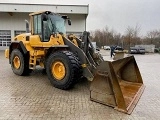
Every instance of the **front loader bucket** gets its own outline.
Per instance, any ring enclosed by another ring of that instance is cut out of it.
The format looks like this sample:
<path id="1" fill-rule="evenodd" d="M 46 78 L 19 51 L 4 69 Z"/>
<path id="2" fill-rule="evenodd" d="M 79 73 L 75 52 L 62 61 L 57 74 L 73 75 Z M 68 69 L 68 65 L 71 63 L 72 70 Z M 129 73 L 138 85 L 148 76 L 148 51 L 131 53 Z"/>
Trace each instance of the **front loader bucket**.
<path id="1" fill-rule="evenodd" d="M 90 87 L 90 96 L 91 100 L 110 106 L 119 111 L 129 114 L 131 114 L 131 113 L 136 105 L 143 92 L 145 87 L 143 84 L 142 78 L 140 73 L 136 62 L 134 56 L 130 56 L 130 57 L 123 58 L 115 61 L 105 61 L 100 64 L 97 68 L 96 73 Z"/>

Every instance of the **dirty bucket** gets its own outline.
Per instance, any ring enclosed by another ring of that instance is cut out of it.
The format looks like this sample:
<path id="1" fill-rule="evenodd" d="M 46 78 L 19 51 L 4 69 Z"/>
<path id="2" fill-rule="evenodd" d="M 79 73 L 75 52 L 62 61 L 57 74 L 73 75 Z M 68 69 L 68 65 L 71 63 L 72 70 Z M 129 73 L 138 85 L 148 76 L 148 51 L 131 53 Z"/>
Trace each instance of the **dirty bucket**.
<path id="1" fill-rule="evenodd" d="M 130 56 L 125 58 L 116 60 L 117 61 L 105 61 L 100 64 L 97 68 L 93 81 L 91 82 L 90 91 L 90 99 L 96 102 L 97 102 L 110 106 L 119 111 L 129 114 L 131 114 L 143 92 L 145 87 L 138 67 L 136 62 L 134 56 Z"/>

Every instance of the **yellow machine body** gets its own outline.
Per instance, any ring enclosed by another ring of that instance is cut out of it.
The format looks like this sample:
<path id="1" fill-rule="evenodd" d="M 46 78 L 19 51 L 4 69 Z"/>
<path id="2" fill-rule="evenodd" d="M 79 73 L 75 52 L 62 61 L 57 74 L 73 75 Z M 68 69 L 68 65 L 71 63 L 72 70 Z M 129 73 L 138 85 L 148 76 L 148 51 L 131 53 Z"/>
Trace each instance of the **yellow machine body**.
<path id="1" fill-rule="evenodd" d="M 60 46 L 62 45 L 63 47 L 64 43 L 62 36 L 63 35 L 57 34 L 55 38 L 53 35 L 51 36 L 49 41 L 47 42 L 41 42 L 39 35 L 33 35 L 26 33 L 22 34 L 21 34 L 15 37 L 15 41 L 21 40 L 23 43 L 25 47 L 30 54 L 30 58 L 32 59 L 33 57 L 34 63 L 31 59 L 29 64 L 33 66 L 36 66 L 36 60 L 40 58 L 45 57 L 45 51 L 49 49 L 50 47 L 55 46 Z M 27 41 L 26 39 L 26 36 L 28 36 L 28 34 L 30 38 L 29 39 L 31 40 Z M 10 55 L 7 54 L 10 52 L 6 52 L 6 57 Z M 39 64 L 43 67 L 44 66 L 42 62 Z M 35 67 L 31 67 L 30 65 L 30 69 L 35 69 Z"/>
<path id="2" fill-rule="evenodd" d="M 30 23 L 31 31 L 27 30 L 26 29 L 26 33 L 21 34 L 15 37 L 9 48 L 10 49 L 5 50 L 5 57 L 9 59 L 13 72 L 18 75 L 22 75 L 26 73 L 31 69 L 36 69 L 36 65 L 40 65 L 41 67 L 45 68 L 49 79 L 54 86 L 61 89 L 69 89 L 75 84 L 77 79 L 81 78 L 83 76 L 87 78 L 91 82 L 90 91 L 90 96 L 91 100 L 107 105 L 111 106 L 120 111 L 130 114 L 133 110 L 144 89 L 143 81 L 134 57 L 135 56 L 131 56 L 125 57 L 124 53 L 118 52 L 113 61 L 104 61 L 102 57 L 99 53 L 96 53 L 90 40 L 89 39 L 89 33 L 85 31 L 81 40 L 72 34 L 67 38 L 65 34 L 57 30 L 57 28 L 50 34 L 46 41 L 44 38 L 47 33 L 45 33 L 47 28 L 44 27 L 50 18 L 54 17 L 55 14 L 50 14 L 51 12 L 46 11 L 44 12 L 38 12 L 30 14 Z M 42 23 L 41 32 L 35 33 L 39 30 L 36 25 L 35 20 L 36 21 L 35 17 L 39 15 L 42 19 L 40 22 Z M 56 16 L 52 22 L 57 21 L 62 20 L 60 28 L 61 27 L 65 26 L 60 15 L 56 19 Z M 54 15 L 48 18 L 47 15 Z M 68 19 L 65 15 L 63 18 Z M 53 27 L 52 25 L 47 27 Z"/>

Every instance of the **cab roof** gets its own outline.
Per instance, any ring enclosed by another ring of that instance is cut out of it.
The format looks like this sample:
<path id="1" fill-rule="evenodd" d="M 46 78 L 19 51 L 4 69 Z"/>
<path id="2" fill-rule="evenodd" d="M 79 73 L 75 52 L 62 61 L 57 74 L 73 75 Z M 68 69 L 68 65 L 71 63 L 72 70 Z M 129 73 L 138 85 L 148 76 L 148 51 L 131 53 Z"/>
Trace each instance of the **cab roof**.
<path id="1" fill-rule="evenodd" d="M 40 11 L 38 12 L 34 12 L 29 14 L 29 16 L 32 16 L 44 13 L 47 14 L 52 14 L 50 13 L 55 14 L 56 14 L 60 16 L 64 19 L 69 19 L 67 15 L 61 15 L 57 13 L 54 13 L 50 11 Z"/>
<path id="2" fill-rule="evenodd" d="M 49 11 L 40 11 L 38 12 L 34 12 L 29 14 L 29 16 L 31 16 L 44 13 L 49 14 L 53 12 Z"/>

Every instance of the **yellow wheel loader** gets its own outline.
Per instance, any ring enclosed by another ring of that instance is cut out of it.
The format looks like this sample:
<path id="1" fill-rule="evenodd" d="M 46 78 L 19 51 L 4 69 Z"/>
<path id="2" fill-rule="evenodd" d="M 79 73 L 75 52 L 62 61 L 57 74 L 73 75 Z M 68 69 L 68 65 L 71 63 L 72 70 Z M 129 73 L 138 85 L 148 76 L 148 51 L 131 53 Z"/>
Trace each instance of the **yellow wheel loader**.
<path id="1" fill-rule="evenodd" d="M 5 50 L 5 57 L 9 59 L 9 62 L 14 73 L 21 76 L 27 75 L 39 65 L 45 69 L 49 80 L 54 87 L 65 90 L 69 89 L 75 85 L 81 77 L 85 77 L 90 81 L 90 99 L 97 102 L 107 105 L 111 106 L 116 109 L 125 113 L 130 114 L 134 108 L 140 97 L 144 89 L 142 78 L 135 60 L 133 56 L 119 58 L 113 61 L 104 61 L 102 56 L 96 52 L 90 40 L 89 36 L 89 32 L 84 31 L 81 39 L 80 39 L 73 35 L 66 36 L 65 25 L 66 20 L 70 26 L 71 22 L 67 16 L 53 13 L 49 11 L 45 11 L 43 12 L 38 12 L 29 14 L 30 18 L 30 26 L 31 30 L 29 30 L 29 24 L 26 20 L 26 33 L 16 36 L 9 47 L 10 48 Z"/>

